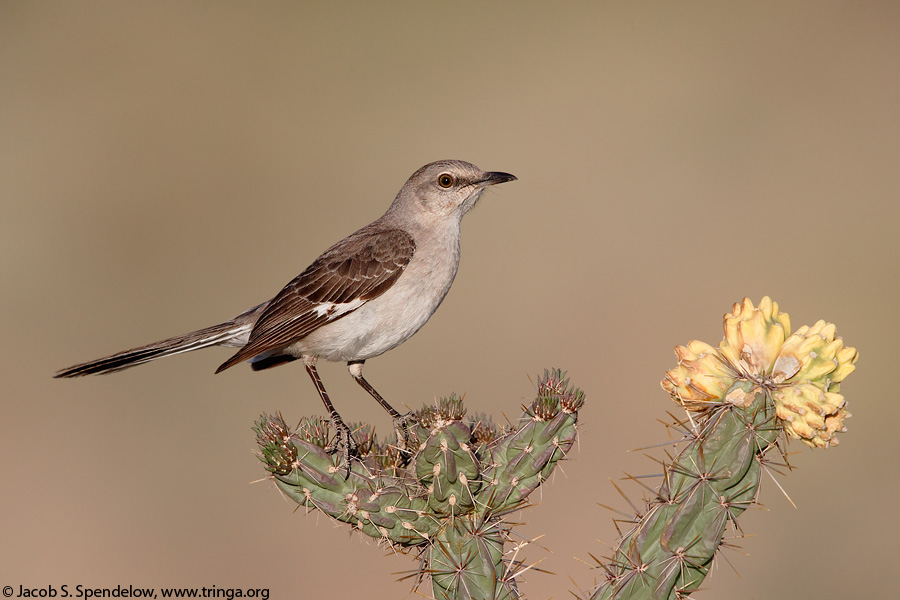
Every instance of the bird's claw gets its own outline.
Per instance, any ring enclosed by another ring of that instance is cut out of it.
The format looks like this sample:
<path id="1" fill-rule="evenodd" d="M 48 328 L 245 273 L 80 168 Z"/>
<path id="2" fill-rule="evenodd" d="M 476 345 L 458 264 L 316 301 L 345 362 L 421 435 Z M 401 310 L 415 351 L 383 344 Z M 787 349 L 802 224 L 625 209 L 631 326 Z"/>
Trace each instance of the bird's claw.
<path id="1" fill-rule="evenodd" d="M 333 420 L 333 424 L 336 430 L 335 436 L 328 445 L 323 449 L 329 454 L 341 452 L 343 457 L 341 466 L 345 471 L 345 479 L 349 478 L 351 467 L 351 457 L 358 455 L 358 446 L 352 435 L 350 428 L 341 421 Z"/>
<path id="2" fill-rule="evenodd" d="M 410 456 L 415 453 L 417 440 L 415 434 L 414 427 L 419 423 L 414 413 L 409 412 L 393 419 L 393 424 L 398 442 L 398 448 L 406 455 Z"/>

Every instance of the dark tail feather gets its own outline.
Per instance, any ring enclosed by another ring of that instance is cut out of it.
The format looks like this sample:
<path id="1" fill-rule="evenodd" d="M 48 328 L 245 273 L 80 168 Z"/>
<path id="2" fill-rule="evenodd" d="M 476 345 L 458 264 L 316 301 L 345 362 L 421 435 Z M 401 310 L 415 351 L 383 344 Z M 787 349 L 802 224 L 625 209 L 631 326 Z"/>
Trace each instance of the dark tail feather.
<path id="1" fill-rule="evenodd" d="M 224 323 L 140 347 L 128 350 L 106 357 L 80 364 L 58 371 L 53 377 L 58 378 L 71 378 L 94 374 L 104 374 L 119 371 L 164 357 L 216 345 L 223 344 L 250 331 L 253 322 L 239 322 L 232 320 Z"/>
<path id="2" fill-rule="evenodd" d="M 298 359 L 298 357 L 287 355 L 276 355 L 258 360 L 252 360 L 250 364 L 253 371 L 263 370 L 275 367 Z"/>

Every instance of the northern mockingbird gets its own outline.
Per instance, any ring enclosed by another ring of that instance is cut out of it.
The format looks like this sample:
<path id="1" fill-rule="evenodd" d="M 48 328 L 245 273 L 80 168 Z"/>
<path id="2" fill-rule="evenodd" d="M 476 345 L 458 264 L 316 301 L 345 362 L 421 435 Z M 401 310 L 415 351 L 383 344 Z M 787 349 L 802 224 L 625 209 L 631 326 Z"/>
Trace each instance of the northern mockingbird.
<path id="1" fill-rule="evenodd" d="M 270 300 L 220 324 L 61 370 L 54 377 L 65 378 L 114 372 L 171 355 L 216 345 L 241 348 L 217 369 L 217 373 L 247 360 L 256 371 L 301 359 L 318 392 L 339 435 L 333 445 L 343 446 L 347 457 L 356 448 L 349 429 L 335 409 L 316 370 L 317 359 L 346 362 L 353 378 L 390 413 L 400 433 L 403 417 L 367 382 L 362 373 L 365 361 L 394 348 L 416 333 L 437 309 L 451 287 L 459 265 L 461 219 L 477 203 L 487 186 L 515 180 L 516 176 L 501 172 L 484 172 L 470 163 L 446 159 L 423 166 L 406 181 L 385 215 L 333 245 Z"/>

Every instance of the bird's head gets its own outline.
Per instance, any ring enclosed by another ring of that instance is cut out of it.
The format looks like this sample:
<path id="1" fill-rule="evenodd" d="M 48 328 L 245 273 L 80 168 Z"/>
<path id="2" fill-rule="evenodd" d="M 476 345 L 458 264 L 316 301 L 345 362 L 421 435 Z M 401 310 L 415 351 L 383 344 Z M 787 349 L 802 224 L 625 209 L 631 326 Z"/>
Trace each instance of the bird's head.
<path id="1" fill-rule="evenodd" d="M 454 160 L 443 160 L 430 163 L 417 170 L 406 182 L 398 194 L 392 209 L 403 206 L 403 210 L 440 217 L 455 216 L 460 219 L 475 205 L 487 187 L 497 184 L 517 180 L 515 176 L 502 172 L 485 172 L 469 162 Z"/>

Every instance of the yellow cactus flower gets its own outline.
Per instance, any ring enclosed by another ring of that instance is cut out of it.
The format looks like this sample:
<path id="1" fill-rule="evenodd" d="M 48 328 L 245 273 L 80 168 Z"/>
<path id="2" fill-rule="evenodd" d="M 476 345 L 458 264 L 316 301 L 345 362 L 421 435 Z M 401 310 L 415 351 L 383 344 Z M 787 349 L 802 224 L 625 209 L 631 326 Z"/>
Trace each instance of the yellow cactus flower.
<path id="1" fill-rule="evenodd" d="M 702 407 L 704 403 L 719 401 L 724 393 L 735 379 L 735 374 L 730 368 L 727 362 L 723 360 L 717 349 L 703 342 L 693 340 L 686 346 L 676 347 L 675 351 L 678 358 L 678 366 L 666 373 L 666 377 L 662 382 L 663 388 L 684 404 L 698 405 Z"/>
<path id="2" fill-rule="evenodd" d="M 855 367 L 858 352 L 853 348 L 844 348 L 842 339 L 835 336 L 835 325 L 819 320 L 813 327 L 803 326 L 787 339 L 782 347 L 773 369 L 773 380 L 777 382 L 812 382 L 826 390 L 833 384 L 840 383 Z"/>
<path id="3" fill-rule="evenodd" d="M 778 312 L 778 304 L 765 296 L 760 303 L 759 308 L 755 308 L 749 299 L 745 298 L 742 303 L 734 303 L 732 313 L 724 315 L 725 337 L 719 346 L 721 352 L 735 370 L 745 378 L 757 381 L 765 378 L 774 363 L 776 357 L 790 331 L 790 320 L 787 314 Z"/>
<path id="4" fill-rule="evenodd" d="M 840 382 L 854 370 L 858 354 L 854 348 L 845 347 L 833 324 L 819 321 L 811 327 L 805 325 L 790 335 L 790 320 L 788 314 L 779 312 L 777 303 L 765 296 L 757 307 L 747 298 L 733 306 L 732 312 L 724 316 L 724 338 L 717 348 L 698 341 L 677 347 L 678 365 L 667 372 L 661 386 L 680 404 L 688 410 L 701 411 L 723 403 L 744 406 L 753 389 L 764 390 L 773 400 L 777 414 L 789 435 L 813 447 L 825 447 L 838 444 L 834 433 L 845 431 L 844 420 L 849 417 L 843 396 L 838 393 Z M 746 381 L 753 385 L 748 392 L 741 388 L 741 393 L 726 393 L 737 381 Z"/>
<path id="5" fill-rule="evenodd" d="M 842 421 L 852 415 L 846 410 L 844 397 L 840 393 L 828 392 L 810 382 L 804 382 L 777 388 L 771 392 L 776 408 L 776 414 L 783 421 L 788 434 L 812 447 L 825 447 L 838 444 L 838 440 L 833 435 L 837 432 L 847 431 Z"/>

